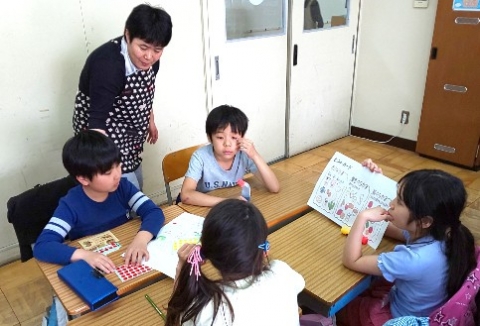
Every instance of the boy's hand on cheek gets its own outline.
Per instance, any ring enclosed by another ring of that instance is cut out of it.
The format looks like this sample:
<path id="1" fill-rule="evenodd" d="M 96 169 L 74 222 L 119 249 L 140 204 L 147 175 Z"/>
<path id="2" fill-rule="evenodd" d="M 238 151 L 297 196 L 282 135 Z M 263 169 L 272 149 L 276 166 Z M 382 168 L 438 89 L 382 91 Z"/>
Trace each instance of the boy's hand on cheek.
<path id="1" fill-rule="evenodd" d="M 238 142 L 240 150 L 246 153 L 249 158 L 253 158 L 257 154 L 253 141 L 250 140 L 245 138 L 243 138 L 238 141 Z"/>

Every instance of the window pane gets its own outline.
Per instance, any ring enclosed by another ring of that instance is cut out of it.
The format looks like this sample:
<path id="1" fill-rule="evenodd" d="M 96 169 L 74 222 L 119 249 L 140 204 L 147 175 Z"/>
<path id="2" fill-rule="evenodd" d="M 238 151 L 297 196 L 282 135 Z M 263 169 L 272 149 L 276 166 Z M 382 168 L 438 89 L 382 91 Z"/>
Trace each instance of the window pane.
<path id="1" fill-rule="evenodd" d="M 304 30 L 321 29 L 347 25 L 348 15 L 348 0 L 304 0 Z"/>
<path id="2" fill-rule="evenodd" d="M 275 35 L 284 33 L 284 0 L 225 0 L 226 12 L 226 18 L 227 40 L 251 37 Z"/>

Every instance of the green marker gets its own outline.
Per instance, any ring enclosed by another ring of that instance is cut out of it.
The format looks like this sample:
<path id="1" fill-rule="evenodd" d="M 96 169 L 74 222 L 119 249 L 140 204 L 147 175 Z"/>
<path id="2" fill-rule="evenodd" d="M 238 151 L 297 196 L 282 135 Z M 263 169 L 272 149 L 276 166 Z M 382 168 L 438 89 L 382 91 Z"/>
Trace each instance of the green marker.
<path id="1" fill-rule="evenodd" d="M 166 321 L 166 317 L 165 315 L 158 307 L 149 296 L 150 295 L 146 294 L 145 297 L 147 300 L 157 312 L 162 318 L 165 322 Z"/>

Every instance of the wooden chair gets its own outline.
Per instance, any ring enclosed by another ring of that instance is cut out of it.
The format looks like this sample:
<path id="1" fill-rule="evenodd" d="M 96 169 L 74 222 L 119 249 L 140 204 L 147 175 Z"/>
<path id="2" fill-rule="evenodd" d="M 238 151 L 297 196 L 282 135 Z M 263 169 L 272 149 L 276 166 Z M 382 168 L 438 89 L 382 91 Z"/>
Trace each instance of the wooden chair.
<path id="1" fill-rule="evenodd" d="M 173 152 L 170 153 L 165 156 L 162 162 L 162 168 L 167 196 L 168 204 L 172 206 L 173 202 L 169 183 L 180 178 L 184 177 L 189 165 L 190 158 L 195 150 L 204 145 L 205 144 L 200 144 Z"/>

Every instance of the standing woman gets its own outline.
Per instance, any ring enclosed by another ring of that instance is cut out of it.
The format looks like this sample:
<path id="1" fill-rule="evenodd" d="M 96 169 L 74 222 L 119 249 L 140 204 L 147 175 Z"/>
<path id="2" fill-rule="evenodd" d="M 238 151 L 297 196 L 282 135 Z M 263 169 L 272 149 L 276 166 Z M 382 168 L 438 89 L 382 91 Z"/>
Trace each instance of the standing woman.
<path id="1" fill-rule="evenodd" d="M 130 180 L 141 190 L 143 183 L 143 179 L 141 167 L 143 147 L 145 140 L 154 145 L 158 139 L 158 131 L 155 124 L 152 107 L 155 90 L 155 79 L 160 65 L 159 60 L 172 35 L 172 22 L 169 14 L 162 9 L 145 4 L 141 4 L 134 8 L 127 19 L 123 36 L 118 37 L 100 46 L 89 55 L 80 76 L 79 87 L 75 100 L 75 107 L 72 121 L 75 134 L 86 129 L 95 129 L 111 137 L 120 150 L 121 154 L 123 176 Z"/>

